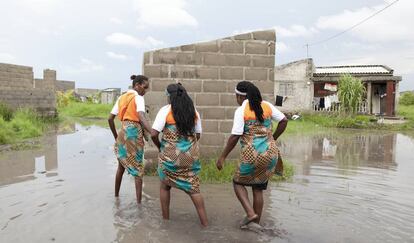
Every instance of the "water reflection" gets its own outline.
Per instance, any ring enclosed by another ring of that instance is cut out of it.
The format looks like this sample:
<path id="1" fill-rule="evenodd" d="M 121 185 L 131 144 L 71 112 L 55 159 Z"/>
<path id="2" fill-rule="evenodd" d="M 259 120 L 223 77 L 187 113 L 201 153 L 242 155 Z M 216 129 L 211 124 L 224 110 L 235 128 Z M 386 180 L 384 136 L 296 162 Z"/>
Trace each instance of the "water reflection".
<path id="1" fill-rule="evenodd" d="M 380 134 L 372 133 L 366 134 L 358 132 L 345 132 L 332 131 L 327 133 L 302 137 L 295 137 L 283 140 L 279 145 L 283 155 L 295 160 L 299 160 L 303 162 L 300 166 L 303 174 L 308 175 L 312 165 L 319 165 L 336 167 L 342 169 L 354 169 L 360 167 L 370 167 L 388 169 L 394 170 L 397 165 L 395 158 L 396 138 L 397 134 L 393 133 L 387 134 Z"/>
<path id="2" fill-rule="evenodd" d="M 74 123 L 69 123 L 64 126 L 52 127 L 49 134 L 39 139 L 41 147 L 27 150 L 15 151 L 2 151 L 0 157 L 0 186 L 7 185 L 13 183 L 31 180 L 40 177 L 45 176 L 49 177 L 58 175 L 58 156 L 57 139 L 58 135 L 74 133 L 76 129 Z"/>

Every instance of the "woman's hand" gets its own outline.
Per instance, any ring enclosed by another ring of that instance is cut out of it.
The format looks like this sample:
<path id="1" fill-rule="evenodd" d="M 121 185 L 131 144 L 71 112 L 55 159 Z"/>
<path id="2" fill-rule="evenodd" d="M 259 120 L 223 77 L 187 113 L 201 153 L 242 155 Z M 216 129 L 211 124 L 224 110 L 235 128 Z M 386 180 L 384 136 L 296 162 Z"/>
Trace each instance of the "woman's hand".
<path id="1" fill-rule="evenodd" d="M 218 170 L 222 170 L 225 160 L 225 158 L 221 157 L 217 160 L 216 165 L 216 166 Z"/>

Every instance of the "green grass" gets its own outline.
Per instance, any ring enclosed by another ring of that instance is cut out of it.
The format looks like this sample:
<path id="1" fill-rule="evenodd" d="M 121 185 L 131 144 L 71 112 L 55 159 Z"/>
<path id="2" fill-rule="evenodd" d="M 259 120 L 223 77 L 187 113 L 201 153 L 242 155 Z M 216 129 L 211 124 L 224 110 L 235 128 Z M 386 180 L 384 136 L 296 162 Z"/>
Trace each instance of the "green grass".
<path id="1" fill-rule="evenodd" d="M 202 168 L 200 174 L 200 181 L 207 183 L 225 183 L 232 182 L 233 176 L 237 165 L 237 161 L 227 160 L 225 163 L 222 170 L 220 172 L 216 167 L 216 160 L 203 160 L 202 163 Z M 291 178 L 294 174 L 294 167 L 291 163 L 284 161 L 284 171 L 283 176 L 274 175 L 271 179 L 271 181 L 280 181 L 285 180 Z"/>
<path id="2" fill-rule="evenodd" d="M 29 109 L 20 109 L 12 113 L 11 119 L 7 121 L 0 115 L 0 145 L 5 144 L 12 144 L 30 138 L 41 136 L 50 124 L 54 123 L 56 121 L 53 119 L 45 119 L 41 118 L 33 111 Z"/>
<path id="3" fill-rule="evenodd" d="M 69 102 L 66 106 L 58 108 L 59 116 L 62 117 L 70 117 L 93 118 L 107 118 L 113 106 L 114 105 L 108 104 L 99 104 L 89 103 L 73 102 Z"/>

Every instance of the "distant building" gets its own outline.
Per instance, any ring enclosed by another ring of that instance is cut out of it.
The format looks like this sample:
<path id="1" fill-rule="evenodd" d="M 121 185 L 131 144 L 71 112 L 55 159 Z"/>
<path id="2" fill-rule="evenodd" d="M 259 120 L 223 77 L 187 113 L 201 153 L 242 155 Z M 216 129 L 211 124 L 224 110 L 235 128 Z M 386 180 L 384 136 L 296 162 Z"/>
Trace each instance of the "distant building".
<path id="1" fill-rule="evenodd" d="M 88 100 L 90 100 L 94 102 L 95 103 L 99 103 L 99 100 L 94 100 L 94 97 L 98 97 L 98 95 L 100 92 L 100 90 L 98 89 L 80 88 L 76 88 L 75 91 L 75 96 L 80 100 L 83 102 L 85 102 Z"/>
<path id="2" fill-rule="evenodd" d="M 303 110 L 326 111 L 333 111 L 338 110 L 340 106 L 337 94 L 338 82 L 342 75 L 349 74 L 363 81 L 366 92 L 358 110 L 360 113 L 380 115 L 395 116 L 396 108 L 398 104 L 399 92 L 399 83 L 402 79 L 401 76 L 394 76 L 392 68 L 382 65 L 360 65 L 338 66 L 327 66 L 315 67 L 312 59 L 306 59 L 274 67 L 275 69 L 275 94 L 279 96 L 285 97 L 284 101 L 282 105 L 282 110 Z"/>
<path id="3" fill-rule="evenodd" d="M 121 89 L 119 88 L 108 88 L 101 91 L 101 103 L 104 104 L 114 104 L 119 96 L 121 95 Z"/>

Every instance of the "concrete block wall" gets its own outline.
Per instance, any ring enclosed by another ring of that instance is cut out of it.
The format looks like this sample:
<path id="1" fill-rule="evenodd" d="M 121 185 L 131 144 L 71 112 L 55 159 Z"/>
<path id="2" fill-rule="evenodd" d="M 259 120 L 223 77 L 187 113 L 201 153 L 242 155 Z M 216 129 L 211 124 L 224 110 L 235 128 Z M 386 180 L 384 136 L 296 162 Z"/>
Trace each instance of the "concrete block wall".
<path id="1" fill-rule="evenodd" d="M 200 43 L 191 44 L 148 52 L 144 53 L 143 62 L 143 74 L 150 78 L 150 91 L 145 95 L 146 103 L 149 107 L 149 116 L 153 120 L 159 108 L 167 104 L 165 89 L 168 84 L 178 82 L 182 83 L 190 94 L 202 118 L 203 130 L 202 138 L 200 142 L 202 147 L 201 152 L 202 156 L 213 157 L 222 150 L 231 130 L 234 112 L 237 106 L 234 90 L 237 83 L 242 80 L 249 80 L 256 84 L 261 91 L 264 99 L 274 103 L 274 95 L 275 33 L 272 29 L 242 34 L 221 39 Z"/>
<path id="2" fill-rule="evenodd" d="M 292 95 L 288 95 L 286 100 L 283 103 L 282 107 L 278 107 L 281 111 L 290 112 L 298 111 L 311 110 L 312 106 L 314 87 L 312 77 L 314 66 L 312 59 L 304 59 L 275 67 L 275 75 L 274 79 L 275 81 L 274 85 L 275 91 L 274 90 L 275 95 L 284 95 L 282 91 L 280 91 L 281 84 L 290 84 L 293 90 Z"/>
<path id="3" fill-rule="evenodd" d="M 75 90 L 75 81 L 68 81 L 60 80 L 56 80 L 55 86 L 55 90 L 58 91 L 65 92 L 69 90 Z"/>
<path id="4" fill-rule="evenodd" d="M 35 89 L 36 81 L 33 77 L 33 68 L 31 67 L 9 64 L 0 63 L 0 102 L 3 102 L 14 109 L 22 107 L 30 107 L 35 109 L 43 116 L 56 116 L 56 100 L 54 90 L 54 84 L 56 80 L 56 72 L 52 70 L 44 70 L 44 78 L 42 81 L 42 87 Z"/>

